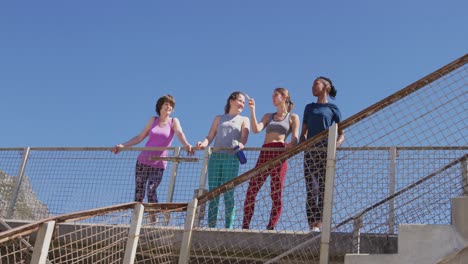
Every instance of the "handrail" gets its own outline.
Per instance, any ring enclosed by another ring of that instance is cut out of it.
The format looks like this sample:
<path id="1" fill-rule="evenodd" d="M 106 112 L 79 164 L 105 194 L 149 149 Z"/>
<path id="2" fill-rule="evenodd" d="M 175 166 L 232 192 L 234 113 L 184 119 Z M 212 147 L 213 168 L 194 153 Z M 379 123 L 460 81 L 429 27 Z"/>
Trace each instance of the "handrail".
<path id="1" fill-rule="evenodd" d="M 109 213 L 128 209 L 132 208 L 140 202 L 131 202 L 127 203 L 87 210 L 55 216 L 44 219 L 20 226 L 11 229 L 0 233 L 0 243 L 26 235 L 35 232 L 39 229 L 42 224 L 51 221 L 55 221 L 56 223 L 60 223 L 79 220 L 88 218 L 101 213 Z M 145 207 L 147 207 L 158 210 L 174 210 L 178 209 L 181 210 L 187 207 L 189 205 L 186 203 L 159 203 L 157 204 L 144 204 Z"/>
<path id="2" fill-rule="evenodd" d="M 266 170 L 273 164 L 277 163 L 282 162 L 299 153 L 303 151 L 308 150 L 307 147 L 315 142 L 320 142 L 322 135 L 325 135 L 327 131 L 325 131 L 310 139 L 310 141 L 303 142 L 299 144 L 294 147 L 287 150 L 283 153 L 258 167 L 252 169 L 229 181 L 209 192 L 207 192 L 202 195 L 198 197 L 199 201 L 199 204 L 202 204 L 226 191 L 230 190 L 243 183 L 247 181 L 251 178 Z M 436 146 L 434 147 L 396 147 L 397 150 L 468 150 L 468 146 Z M 342 148 L 338 148 L 338 150 L 387 150 L 392 147 L 344 147 Z"/>
<path id="3" fill-rule="evenodd" d="M 461 57 L 446 65 L 432 73 L 409 85 L 395 93 L 385 98 L 343 121 L 338 124 L 341 128 L 341 129 L 345 129 L 355 124 L 369 116 L 400 100 L 410 94 L 415 92 L 420 89 L 428 85 L 442 77 L 448 73 L 461 67 L 468 63 L 468 55 L 466 54 Z"/>
<path id="4" fill-rule="evenodd" d="M 85 151 L 108 151 L 112 150 L 112 147 L 30 147 L 30 150 L 41 151 Z M 468 146 L 395 146 L 396 149 L 399 150 L 468 150 Z M 394 146 L 366 146 L 362 147 L 338 147 L 337 150 L 347 150 L 345 151 L 354 150 L 387 150 L 390 148 L 394 147 Z M 174 150 L 178 147 L 130 147 L 121 150 L 124 151 L 132 151 L 155 150 Z M 242 150 L 247 151 L 271 151 L 286 150 L 283 148 L 272 148 L 250 147 L 246 147 Z M 0 151 L 24 151 L 24 148 L 0 148 Z M 225 148 L 211 147 L 212 150 L 233 150 L 230 148 Z M 204 151 L 204 149 L 195 149 L 195 151 Z M 323 150 L 326 150 L 325 146 Z"/>
<path id="5" fill-rule="evenodd" d="M 151 157 L 150 160 L 160 160 L 164 161 L 181 162 L 198 162 L 199 160 L 198 158 L 192 157 L 159 157 L 155 156 L 157 157 Z"/>

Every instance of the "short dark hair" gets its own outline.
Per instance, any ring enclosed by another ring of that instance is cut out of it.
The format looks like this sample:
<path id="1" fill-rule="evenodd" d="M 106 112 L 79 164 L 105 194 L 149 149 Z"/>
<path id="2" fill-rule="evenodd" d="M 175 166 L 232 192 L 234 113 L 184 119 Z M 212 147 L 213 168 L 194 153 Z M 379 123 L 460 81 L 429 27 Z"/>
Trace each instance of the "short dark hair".
<path id="1" fill-rule="evenodd" d="M 155 109 L 155 110 L 159 117 L 161 108 L 162 107 L 164 103 L 168 102 L 174 109 L 175 107 L 175 100 L 173 96 L 169 94 L 168 94 L 159 98 L 156 104 Z"/>

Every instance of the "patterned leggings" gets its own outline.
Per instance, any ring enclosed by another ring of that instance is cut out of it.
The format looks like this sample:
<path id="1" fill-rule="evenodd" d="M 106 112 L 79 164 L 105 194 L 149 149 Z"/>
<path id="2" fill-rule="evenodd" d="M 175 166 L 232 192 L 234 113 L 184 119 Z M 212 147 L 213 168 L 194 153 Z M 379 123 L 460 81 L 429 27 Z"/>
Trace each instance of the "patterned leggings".
<path id="1" fill-rule="evenodd" d="M 157 203 L 158 201 L 157 197 L 156 190 L 162 180 L 164 169 L 162 168 L 155 168 L 148 165 L 141 164 L 137 161 L 135 169 L 135 202 L 143 202 L 145 195 L 145 191 L 147 188 L 148 196 L 148 203 Z"/>
<path id="2" fill-rule="evenodd" d="M 323 151 L 305 151 L 304 154 L 304 174 L 306 186 L 307 199 L 306 200 L 306 208 L 307 218 L 309 226 L 313 226 L 314 223 L 322 221 L 323 208 L 324 204 L 325 179 L 326 169 L 326 159 L 327 153 Z"/>

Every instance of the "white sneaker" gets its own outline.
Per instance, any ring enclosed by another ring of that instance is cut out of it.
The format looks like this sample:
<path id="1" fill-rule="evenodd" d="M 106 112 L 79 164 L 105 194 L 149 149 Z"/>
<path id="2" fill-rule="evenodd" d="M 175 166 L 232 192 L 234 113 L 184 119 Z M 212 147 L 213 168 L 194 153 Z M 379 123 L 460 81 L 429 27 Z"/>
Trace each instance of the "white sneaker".
<path id="1" fill-rule="evenodd" d="M 314 227 L 310 230 L 313 232 L 321 232 L 321 231 L 318 227 Z"/>

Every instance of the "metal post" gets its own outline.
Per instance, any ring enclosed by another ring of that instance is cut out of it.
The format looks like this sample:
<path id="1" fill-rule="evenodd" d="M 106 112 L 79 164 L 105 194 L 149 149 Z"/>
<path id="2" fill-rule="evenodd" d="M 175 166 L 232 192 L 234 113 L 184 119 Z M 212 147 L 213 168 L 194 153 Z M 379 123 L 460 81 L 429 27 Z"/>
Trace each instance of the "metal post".
<path id="1" fill-rule="evenodd" d="M 211 147 L 206 147 L 204 153 L 203 163 L 200 176 L 199 188 L 195 191 L 195 196 L 196 198 L 202 195 L 209 190 L 206 189 L 207 176 L 208 164 L 211 153 Z M 201 205 L 199 208 L 198 214 L 196 218 L 195 217 L 195 222 L 194 226 L 199 226 L 201 221 L 204 219 L 206 207 L 205 205 Z"/>
<path id="2" fill-rule="evenodd" d="M 169 185 L 168 190 L 166 202 L 168 203 L 172 203 L 173 201 L 173 197 L 175 186 L 177 173 L 179 161 L 174 161 L 172 167 L 171 172 L 171 176 Z M 181 147 L 176 147 L 174 151 L 174 157 L 179 157 L 180 155 Z"/>
<path id="3" fill-rule="evenodd" d="M 464 196 L 468 196 L 468 161 L 466 158 L 462 160 L 461 164 L 462 176 L 462 180 L 463 194 Z"/>
<path id="4" fill-rule="evenodd" d="M 48 253 L 51 242 L 52 236 L 54 231 L 55 221 L 48 221 L 50 222 L 43 223 L 38 231 L 31 260 L 31 264 L 43 264 L 47 263 L 47 261 Z"/>
<path id="5" fill-rule="evenodd" d="M 362 226 L 363 222 L 362 217 L 358 217 L 358 218 L 354 220 L 353 225 L 353 240 L 355 244 L 356 248 L 355 246 L 356 251 L 355 252 L 356 254 L 360 254 L 360 232 L 363 225 Z"/>
<path id="6" fill-rule="evenodd" d="M 187 211 L 187 215 L 184 228 L 184 232 L 183 234 L 181 247 L 179 260 L 178 264 L 188 264 L 190 259 L 190 254 L 192 235 L 197 208 L 198 203 L 198 199 L 194 198 L 191 203 L 189 203 Z"/>
<path id="7" fill-rule="evenodd" d="M 176 181 L 177 172 L 179 163 L 179 161 L 174 161 L 172 167 L 170 180 L 168 188 L 167 199 L 166 198 L 167 203 L 171 203 L 173 202 L 173 198 Z M 171 213 L 168 212 L 164 213 L 164 224 L 168 224 L 170 220 L 170 214 Z M 174 151 L 174 155 L 172 155 L 176 158 L 180 156 L 181 147 L 176 147 Z"/>
<path id="8" fill-rule="evenodd" d="M 331 226 L 333 203 L 334 179 L 335 175 L 336 165 L 336 145 L 338 133 L 337 132 L 337 124 L 335 124 L 329 128 L 328 137 L 327 157 L 326 168 L 325 190 L 324 197 L 324 209 L 323 216 L 322 231 L 320 251 L 320 264 L 327 264 L 329 257 L 329 247 L 331 232 Z"/>
<path id="9" fill-rule="evenodd" d="M 135 205 L 135 206 L 131 222 L 131 224 L 126 245 L 124 258 L 123 261 L 124 264 L 130 264 L 134 263 L 136 252 L 137 247 L 140 233 L 142 222 L 144 210 L 144 205 L 140 204 Z"/>
<path id="10" fill-rule="evenodd" d="M 6 218 L 10 219 L 13 217 L 21 186 L 27 161 L 29 156 L 30 148 L 31 147 L 26 147 L 23 153 L 22 162 L 20 168 L 18 172 L 16 184 L 15 188 L 12 193 L 11 200 L 7 213 Z"/>
<path id="11" fill-rule="evenodd" d="M 395 191 L 396 179 L 396 166 L 397 148 L 392 146 L 389 150 L 390 163 L 389 166 L 389 196 L 390 196 L 394 195 Z M 388 223 L 389 234 L 395 234 L 395 200 L 394 198 L 390 200 L 389 199 L 388 208 L 389 208 Z"/>

